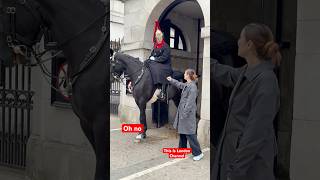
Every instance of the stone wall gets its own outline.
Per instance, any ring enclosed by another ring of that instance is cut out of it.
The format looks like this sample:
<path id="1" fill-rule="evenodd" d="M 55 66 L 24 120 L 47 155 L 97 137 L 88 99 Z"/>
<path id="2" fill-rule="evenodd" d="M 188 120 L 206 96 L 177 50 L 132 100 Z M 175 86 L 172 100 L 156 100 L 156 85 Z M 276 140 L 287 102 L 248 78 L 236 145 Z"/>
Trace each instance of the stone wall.
<path id="1" fill-rule="evenodd" d="M 115 40 L 122 39 L 124 35 L 124 6 L 123 2 L 122 2 L 118 0 L 111 0 L 110 3 L 110 40 L 114 41 Z"/>
<path id="2" fill-rule="evenodd" d="M 307 0 L 309 1 L 298 0 L 297 25 L 297 41 L 295 65 L 294 103 L 291 152 L 291 168 L 290 172 L 292 180 L 309 179 L 320 179 L 319 169 L 320 155 L 320 145 L 319 141 L 320 133 L 320 114 L 319 110 L 320 90 L 320 84 L 318 83 L 320 78 L 319 68 L 320 64 L 320 38 L 319 34 L 320 30 L 320 14 L 319 10 L 320 2 L 316 0 Z"/>

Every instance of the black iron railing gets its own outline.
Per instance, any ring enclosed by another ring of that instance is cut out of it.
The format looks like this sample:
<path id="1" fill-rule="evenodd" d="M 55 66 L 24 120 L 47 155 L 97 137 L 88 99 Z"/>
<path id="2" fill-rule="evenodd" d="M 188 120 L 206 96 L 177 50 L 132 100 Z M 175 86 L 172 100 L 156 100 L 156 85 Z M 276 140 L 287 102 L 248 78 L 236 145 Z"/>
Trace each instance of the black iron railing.
<path id="1" fill-rule="evenodd" d="M 12 67 L 1 67 L 0 99 L 0 165 L 18 168 L 25 168 L 26 164 L 26 148 L 28 139 L 30 135 L 30 125 L 31 119 L 30 114 L 33 107 L 32 105 L 33 103 L 32 98 L 34 94 L 31 90 L 31 68 L 21 65 L 16 65 Z"/>

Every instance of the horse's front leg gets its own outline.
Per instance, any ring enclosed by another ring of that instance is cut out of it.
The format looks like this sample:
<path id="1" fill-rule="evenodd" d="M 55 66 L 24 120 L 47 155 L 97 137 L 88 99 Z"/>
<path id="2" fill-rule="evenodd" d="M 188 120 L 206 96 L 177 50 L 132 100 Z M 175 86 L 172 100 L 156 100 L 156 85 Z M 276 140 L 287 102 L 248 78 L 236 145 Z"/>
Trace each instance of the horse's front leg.
<path id="1" fill-rule="evenodd" d="M 96 156 L 96 163 L 95 180 L 104 180 L 108 179 L 107 172 L 107 168 L 109 163 L 108 158 L 108 153 L 106 153 L 108 150 L 108 133 L 107 128 L 108 128 L 106 119 L 108 118 L 107 111 L 107 100 L 101 102 L 94 100 L 85 97 L 85 94 L 75 94 L 73 98 L 75 102 L 76 101 L 83 106 L 73 106 L 74 110 L 79 117 L 80 117 L 80 121 L 82 129 L 85 134 L 89 140 L 93 148 L 94 152 Z M 103 93 L 100 97 L 96 99 L 103 99 Z M 79 109 L 75 107 L 83 107 Z M 83 102 L 88 102 L 86 104 Z"/>
<path id="2" fill-rule="evenodd" d="M 138 105 L 140 112 L 140 124 L 143 124 L 144 130 L 143 132 L 138 134 L 136 137 L 136 139 L 140 140 L 146 138 L 147 125 L 146 118 L 146 112 L 145 114 L 146 107 L 146 103 L 139 103 Z"/>
<path id="3" fill-rule="evenodd" d="M 93 123 L 93 130 L 95 142 L 96 156 L 96 167 L 95 180 L 104 180 L 108 179 L 107 172 L 107 168 L 109 163 L 108 160 L 108 135 L 108 131 L 106 131 L 107 125 L 107 120 L 106 122 L 107 117 L 105 112 L 97 114 L 94 118 Z"/>

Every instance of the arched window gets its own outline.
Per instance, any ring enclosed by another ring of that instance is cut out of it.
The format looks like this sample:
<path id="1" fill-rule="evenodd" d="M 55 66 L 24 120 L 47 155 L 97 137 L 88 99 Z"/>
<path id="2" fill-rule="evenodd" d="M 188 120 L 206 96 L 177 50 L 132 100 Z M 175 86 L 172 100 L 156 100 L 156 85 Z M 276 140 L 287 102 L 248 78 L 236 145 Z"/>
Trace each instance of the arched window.
<path id="1" fill-rule="evenodd" d="M 181 30 L 175 25 L 171 23 L 171 21 L 167 19 L 162 22 L 160 26 L 162 27 L 162 30 L 164 33 L 165 42 L 171 47 L 169 48 L 176 49 L 186 51 L 187 51 L 186 42 Z"/>

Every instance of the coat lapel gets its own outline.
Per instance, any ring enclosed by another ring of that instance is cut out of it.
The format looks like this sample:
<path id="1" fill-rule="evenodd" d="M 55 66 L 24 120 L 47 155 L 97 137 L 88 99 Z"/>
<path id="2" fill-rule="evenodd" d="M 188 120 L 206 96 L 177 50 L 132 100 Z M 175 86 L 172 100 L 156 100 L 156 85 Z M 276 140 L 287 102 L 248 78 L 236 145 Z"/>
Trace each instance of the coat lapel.
<path id="1" fill-rule="evenodd" d="M 242 81 L 243 78 L 247 68 L 247 66 L 246 66 L 243 71 L 242 71 L 236 84 L 230 96 L 229 101 L 229 109 L 230 107 L 230 106 L 233 100 L 235 93 L 236 93 L 239 86 Z"/>
<path id="2" fill-rule="evenodd" d="M 187 84 L 183 89 L 182 92 L 183 93 L 185 91 L 188 86 Z"/>

